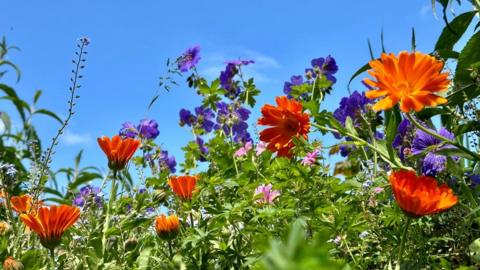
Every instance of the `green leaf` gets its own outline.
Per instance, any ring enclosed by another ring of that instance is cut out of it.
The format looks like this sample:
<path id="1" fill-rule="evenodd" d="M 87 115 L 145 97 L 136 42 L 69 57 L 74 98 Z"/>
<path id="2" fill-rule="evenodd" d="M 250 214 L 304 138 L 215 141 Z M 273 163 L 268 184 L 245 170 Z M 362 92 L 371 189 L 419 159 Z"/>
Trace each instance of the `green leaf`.
<path id="1" fill-rule="evenodd" d="M 450 22 L 449 26 L 447 26 L 443 29 L 441 34 L 435 46 L 435 51 L 442 50 L 452 50 L 454 46 L 462 36 L 468 28 L 473 18 L 477 11 L 470 11 L 457 16 Z"/>
<path id="2" fill-rule="evenodd" d="M 0 119 L 3 123 L 4 127 L 4 133 L 6 134 L 10 133 L 11 129 L 11 120 L 8 114 L 4 112 L 0 112 Z"/>
<path id="3" fill-rule="evenodd" d="M 476 97 L 480 94 L 480 87 L 476 86 L 471 76 L 471 66 L 476 63 L 480 61 L 480 31 L 472 36 L 465 46 L 461 52 L 459 56 L 454 78 L 455 85 L 458 90 L 452 94 L 448 97 L 449 101 L 449 105 L 456 105 L 461 104 Z"/>
<path id="4" fill-rule="evenodd" d="M 368 62 L 367 64 L 366 64 L 357 70 L 352 76 L 349 81 L 347 85 L 347 88 L 350 89 L 350 85 L 353 80 L 358 76 L 364 72 L 370 69 L 370 66 Z"/>
<path id="5" fill-rule="evenodd" d="M 42 93 L 42 92 L 41 90 L 37 90 L 35 93 L 33 100 L 34 105 L 36 103 L 37 103 Z"/>
<path id="6" fill-rule="evenodd" d="M 348 132 L 353 135 L 358 136 L 358 134 L 351 118 L 348 115 L 345 121 L 345 127 Z"/>
<path id="7" fill-rule="evenodd" d="M 8 97 L 10 97 L 22 119 L 24 121 L 26 120 L 25 111 L 24 112 L 25 105 L 26 103 L 18 97 L 15 90 L 12 88 L 4 84 L 0 84 L 0 90 L 1 90 L 6 93 Z"/>
<path id="8" fill-rule="evenodd" d="M 61 124 L 63 124 L 63 121 L 59 116 L 52 112 L 48 110 L 44 109 L 38 109 L 40 110 L 36 110 L 33 114 L 41 114 L 49 116 L 53 118 L 59 122 Z"/>

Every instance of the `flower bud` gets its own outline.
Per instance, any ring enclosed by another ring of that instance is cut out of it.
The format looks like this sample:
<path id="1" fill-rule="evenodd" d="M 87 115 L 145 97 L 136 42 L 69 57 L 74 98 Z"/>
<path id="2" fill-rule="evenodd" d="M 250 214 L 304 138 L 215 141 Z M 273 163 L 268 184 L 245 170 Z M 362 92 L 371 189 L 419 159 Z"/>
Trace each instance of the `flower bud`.
<path id="1" fill-rule="evenodd" d="M 155 203 L 160 204 L 165 202 L 167 195 L 167 194 L 163 189 L 159 189 L 154 191 L 153 200 Z"/>
<path id="2" fill-rule="evenodd" d="M 0 236 L 5 236 L 9 235 L 12 230 L 12 227 L 7 223 L 3 221 L 0 221 Z"/>
<path id="3" fill-rule="evenodd" d="M 157 217 L 155 220 L 155 228 L 157 235 L 161 238 L 165 240 L 168 240 L 173 238 L 178 234 L 179 230 L 180 223 L 178 217 L 174 215 L 166 216 L 162 214 L 162 215 Z"/>
<path id="4" fill-rule="evenodd" d="M 6 258 L 3 264 L 3 269 L 8 270 L 23 270 L 24 268 L 23 264 L 19 261 L 14 260 L 13 257 L 10 256 Z"/>
<path id="5" fill-rule="evenodd" d="M 131 251 L 135 249 L 137 247 L 138 241 L 135 237 L 134 237 L 127 239 L 124 245 L 125 250 L 127 251 Z"/>

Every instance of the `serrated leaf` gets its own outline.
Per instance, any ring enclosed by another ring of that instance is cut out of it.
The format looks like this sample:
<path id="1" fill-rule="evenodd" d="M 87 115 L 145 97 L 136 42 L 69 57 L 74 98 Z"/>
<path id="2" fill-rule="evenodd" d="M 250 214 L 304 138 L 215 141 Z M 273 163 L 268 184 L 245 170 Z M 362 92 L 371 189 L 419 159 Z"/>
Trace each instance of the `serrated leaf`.
<path id="1" fill-rule="evenodd" d="M 454 46 L 462 36 L 468 28 L 473 18 L 477 11 L 471 11 L 459 15 L 456 17 L 443 29 L 441 34 L 435 45 L 435 51 L 442 50 L 452 50 Z"/>

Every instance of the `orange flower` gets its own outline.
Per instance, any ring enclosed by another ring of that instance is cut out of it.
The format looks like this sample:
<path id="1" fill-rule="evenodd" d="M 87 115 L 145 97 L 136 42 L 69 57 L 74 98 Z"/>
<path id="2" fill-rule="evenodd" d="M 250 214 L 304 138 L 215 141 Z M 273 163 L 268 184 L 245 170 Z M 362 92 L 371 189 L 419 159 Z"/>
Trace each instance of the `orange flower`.
<path id="1" fill-rule="evenodd" d="M 292 99 L 288 99 L 286 96 L 281 96 L 276 98 L 277 107 L 269 104 L 265 105 L 261 108 L 262 117 L 258 119 L 258 125 L 273 126 L 260 132 L 260 140 L 268 143 L 267 149 L 273 152 L 277 152 L 278 156 L 292 157 L 290 150 L 294 147 L 293 138 L 296 137 L 302 137 L 307 140 L 310 127 L 309 115 L 302 112 L 302 104 Z"/>
<path id="2" fill-rule="evenodd" d="M 20 214 L 23 213 L 34 213 L 43 203 L 39 201 L 34 207 L 33 202 L 31 196 L 27 194 L 23 194 L 25 195 L 16 196 L 12 196 L 10 200 L 11 204 L 13 210 Z"/>
<path id="3" fill-rule="evenodd" d="M 397 202 L 404 212 L 413 217 L 420 217 L 426 215 L 434 214 L 448 209 L 455 205 L 458 199 L 453 193 L 453 192 L 445 183 L 439 186 L 433 177 L 423 176 L 417 176 L 414 171 L 404 170 L 399 170 L 391 174 L 389 178 L 392 188 L 394 194 Z"/>
<path id="4" fill-rule="evenodd" d="M 52 250 L 53 249 L 60 244 L 61 238 L 64 232 L 76 222 L 80 215 L 80 209 L 76 207 L 67 205 L 61 205 L 59 206 L 54 205 L 47 207 L 41 207 L 38 211 L 38 215 L 26 214 L 22 214 L 20 217 L 23 222 L 33 231 L 39 235 L 41 244 L 48 249 Z"/>
<path id="5" fill-rule="evenodd" d="M 172 189 L 174 193 L 182 199 L 184 200 L 188 200 L 192 198 L 193 191 L 196 185 L 196 183 L 199 177 L 197 176 L 191 176 L 188 175 L 184 176 L 171 176 L 168 182 L 169 185 Z"/>
<path id="6" fill-rule="evenodd" d="M 137 149 L 140 145 L 140 141 L 130 138 L 123 139 L 117 135 L 111 139 L 105 136 L 97 139 L 99 145 L 104 152 L 107 156 L 108 160 L 108 165 L 110 169 L 118 171 L 123 169 L 131 158 Z"/>
<path id="7" fill-rule="evenodd" d="M 404 51 L 397 57 L 393 54 L 387 54 L 383 53 L 380 60 L 373 60 L 368 63 L 372 69 L 367 72 L 377 80 L 375 81 L 365 78 L 364 82 L 375 90 L 366 92 L 366 97 L 372 99 L 384 97 L 373 106 L 373 110 L 386 110 L 391 108 L 399 102 L 401 111 L 408 113 L 413 110 L 418 112 L 426 106 L 436 106 L 448 102 L 445 98 L 436 95 L 437 92 L 446 91 L 450 82 L 448 72 L 441 73 L 444 65 L 442 61 L 437 60 L 432 56 L 418 52 L 411 53 Z"/>
<path id="8" fill-rule="evenodd" d="M 166 216 L 163 214 L 160 216 L 156 217 L 155 222 L 155 229 L 158 236 L 163 239 L 171 239 L 175 237 L 178 233 L 179 231 L 179 225 L 180 225 L 178 217 L 174 215 Z"/>
<path id="9" fill-rule="evenodd" d="M 24 268 L 23 264 L 21 262 L 14 259 L 12 258 L 14 257 L 10 256 L 6 258 L 3 264 L 3 269 L 8 270 L 23 270 Z"/>

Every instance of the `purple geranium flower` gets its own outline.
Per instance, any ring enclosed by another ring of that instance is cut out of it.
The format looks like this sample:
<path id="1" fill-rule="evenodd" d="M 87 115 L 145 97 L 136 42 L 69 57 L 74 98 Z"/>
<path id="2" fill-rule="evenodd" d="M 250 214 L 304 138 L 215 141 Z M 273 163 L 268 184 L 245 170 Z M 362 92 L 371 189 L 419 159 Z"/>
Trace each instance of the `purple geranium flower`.
<path id="1" fill-rule="evenodd" d="M 230 104 L 223 102 L 218 102 L 217 105 L 218 112 L 217 113 L 217 124 L 215 125 L 215 129 L 222 129 L 227 137 L 228 136 L 232 135 L 235 142 L 244 142 L 251 141 L 251 137 L 247 130 L 248 126 L 247 121 L 251 112 L 247 109 L 242 107 L 238 104 L 234 103 Z"/>
<path id="2" fill-rule="evenodd" d="M 340 102 L 339 107 L 335 110 L 333 114 L 334 118 L 338 121 L 343 125 L 345 125 L 345 122 L 348 116 L 352 119 L 353 123 L 356 127 L 360 126 L 361 120 L 361 115 L 367 113 L 367 104 L 371 104 L 373 101 L 367 98 L 366 97 L 364 91 L 360 94 L 358 91 L 354 91 L 351 95 L 347 97 L 343 97 Z M 340 134 L 335 133 L 334 135 L 338 140 L 342 137 Z"/>
<path id="3" fill-rule="evenodd" d="M 234 76 L 238 73 L 238 66 L 234 64 L 230 63 L 228 63 L 224 71 L 221 71 L 219 79 L 220 79 L 220 83 L 223 89 L 227 90 L 227 92 L 225 96 L 231 99 L 233 99 L 237 97 L 240 93 L 240 88 L 234 80 Z"/>
<path id="4" fill-rule="evenodd" d="M 174 156 L 173 155 L 171 156 L 168 155 L 168 151 L 161 151 L 159 157 L 159 162 L 160 170 L 162 171 L 168 169 L 170 173 L 175 173 L 176 171 L 176 164 L 177 164 Z"/>
<path id="5" fill-rule="evenodd" d="M 291 92 L 291 87 L 294 86 L 302 85 L 304 83 L 303 79 L 304 78 L 300 75 L 296 76 L 292 76 L 290 79 L 290 82 L 286 82 L 284 83 L 284 87 L 283 92 L 287 95 L 289 96 Z"/>
<path id="6" fill-rule="evenodd" d="M 77 195 L 72 202 L 75 206 L 82 207 L 88 202 L 92 202 L 96 204 L 98 207 L 102 207 L 102 196 L 101 191 L 99 187 L 94 187 L 90 185 L 85 185 L 87 186 L 82 187 Z"/>
<path id="7" fill-rule="evenodd" d="M 434 148 L 433 150 L 427 153 L 423 161 L 422 172 L 426 175 L 434 176 L 439 173 L 445 170 L 445 167 L 447 159 L 445 156 L 436 154 L 436 150 L 444 149 L 449 148 L 455 148 L 451 145 L 446 145 L 440 146 L 441 140 L 434 137 L 419 129 L 416 130 L 411 149 L 412 154 L 416 155 L 420 154 L 428 148 Z M 443 127 L 439 130 L 438 134 L 450 140 L 454 140 L 455 135 Z M 457 161 L 459 158 L 455 156 L 451 156 L 453 160 Z"/>
<path id="8" fill-rule="evenodd" d="M 252 64 L 256 62 L 253 60 L 242 60 L 238 59 L 240 60 L 230 60 L 225 62 L 225 64 L 232 64 L 238 66 Z"/>
<path id="9" fill-rule="evenodd" d="M 277 190 L 273 190 L 272 188 L 272 184 L 265 185 L 263 184 L 256 188 L 254 195 L 255 196 L 262 194 L 262 198 L 259 199 L 255 202 L 262 204 L 273 204 L 275 199 L 279 196 L 280 196 L 281 192 Z"/>
<path id="10" fill-rule="evenodd" d="M 136 126 L 131 122 L 128 121 L 124 123 L 123 122 L 122 127 L 119 132 L 119 135 L 125 138 L 135 138 L 139 133 Z"/>
<path id="11" fill-rule="evenodd" d="M 196 140 L 197 145 L 199 146 L 200 154 L 201 154 L 199 160 L 202 162 L 208 161 L 205 159 L 209 152 L 208 148 L 204 145 L 204 141 L 201 137 L 197 137 Z"/>
<path id="12" fill-rule="evenodd" d="M 148 139 L 154 139 L 159 135 L 158 124 L 155 120 L 151 119 L 142 119 L 137 127 L 139 133 L 143 138 Z"/>
<path id="13" fill-rule="evenodd" d="M 336 78 L 332 75 L 334 74 L 338 71 L 338 67 L 334 58 L 329 55 L 325 58 L 322 57 L 314 59 L 311 62 L 313 69 L 306 69 L 306 73 L 310 73 L 314 78 L 317 74 L 326 76 L 327 79 L 332 82 L 332 84 L 336 83 Z"/>
<path id="14" fill-rule="evenodd" d="M 196 66 L 201 58 L 200 55 L 200 47 L 197 45 L 193 47 L 188 49 L 187 50 L 184 54 L 177 59 L 178 69 L 182 72 L 186 72 Z"/>
<path id="15" fill-rule="evenodd" d="M 180 116 L 180 126 L 186 125 L 205 130 L 207 132 L 211 132 L 213 129 L 215 124 L 212 120 L 215 118 L 215 114 L 211 109 L 203 107 L 204 106 L 200 106 L 195 108 L 195 115 L 190 111 L 185 109 L 181 109 L 179 114 Z"/>

